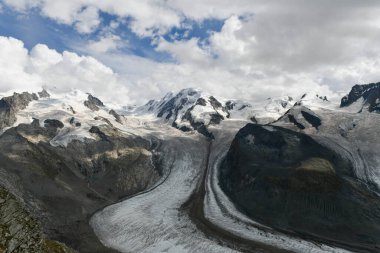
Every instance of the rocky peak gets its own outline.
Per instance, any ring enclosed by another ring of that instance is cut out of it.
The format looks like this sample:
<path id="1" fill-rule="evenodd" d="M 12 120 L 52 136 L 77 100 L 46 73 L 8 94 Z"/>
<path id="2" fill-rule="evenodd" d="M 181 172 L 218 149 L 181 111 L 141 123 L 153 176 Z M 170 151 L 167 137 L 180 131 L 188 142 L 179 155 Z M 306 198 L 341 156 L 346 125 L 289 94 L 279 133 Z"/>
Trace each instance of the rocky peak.
<path id="1" fill-rule="evenodd" d="M 3 97 L 0 101 L 0 129 L 1 129 L 5 127 L 11 126 L 17 121 L 16 116 L 17 112 L 24 109 L 28 106 L 30 102 L 34 100 L 38 100 L 37 94 L 33 93 L 24 92 L 22 93 L 15 93 L 11 96 L 7 97 Z"/>
<path id="2" fill-rule="evenodd" d="M 193 106 L 200 97 L 201 93 L 197 90 L 190 88 L 188 89 L 184 89 L 174 96 L 172 93 L 168 93 L 160 102 L 158 106 L 159 110 L 157 114 L 158 117 L 163 117 L 173 122 L 177 119 L 179 114 L 185 113 L 185 112 L 189 107 Z"/>
<path id="3" fill-rule="evenodd" d="M 40 92 L 38 92 L 38 96 L 41 98 L 49 98 L 50 96 L 50 94 L 44 89 Z"/>
<path id="4" fill-rule="evenodd" d="M 265 110 L 269 112 L 283 112 L 292 107 L 293 105 L 293 98 L 289 96 L 282 96 L 284 97 L 274 98 L 268 98 L 267 102 L 265 106 Z"/>
<path id="5" fill-rule="evenodd" d="M 204 95 L 198 90 L 190 88 L 188 89 L 184 89 L 175 95 L 171 93 L 167 94 L 160 102 L 148 102 L 148 106 L 152 111 L 151 107 L 155 105 L 159 108 L 154 111 L 157 111 L 157 117 L 167 120 L 172 126 L 184 131 L 195 130 L 208 137 L 213 138 L 213 135 L 208 130 L 207 126 L 218 124 L 227 117 L 229 116 L 228 111 L 223 103 L 213 96 Z"/>
<path id="6" fill-rule="evenodd" d="M 99 99 L 95 97 L 90 94 L 89 93 L 88 98 L 84 103 L 85 106 L 94 111 L 98 111 L 99 109 L 99 107 L 103 107 L 104 106 L 103 102 Z"/>
<path id="7" fill-rule="evenodd" d="M 319 115 L 318 115 L 314 112 L 308 108 L 299 104 L 295 104 L 292 108 L 288 110 L 285 114 L 278 119 L 275 123 L 291 123 L 301 130 L 312 127 L 316 129 L 322 124 L 322 121 Z"/>
<path id="8" fill-rule="evenodd" d="M 180 91 L 176 94 L 168 93 L 161 99 L 157 101 L 151 100 L 146 104 L 135 111 L 141 114 L 148 113 L 154 113 L 159 118 L 161 118 L 173 126 L 183 131 L 188 131 L 195 130 L 208 137 L 212 138 L 213 136 L 208 130 L 208 125 L 215 125 L 220 124 L 224 119 L 231 118 L 231 114 L 235 118 L 254 119 L 253 114 L 248 112 L 252 110 L 252 105 L 243 101 L 235 100 L 231 100 L 225 101 L 214 96 L 202 93 L 199 89 L 188 88 Z"/>
<path id="9" fill-rule="evenodd" d="M 196 105 L 206 106 L 206 100 L 203 98 L 199 98 L 196 103 Z"/>
<path id="10" fill-rule="evenodd" d="M 358 101 L 362 98 L 362 108 L 358 111 L 361 112 L 364 108 L 366 109 L 370 112 L 375 112 L 380 113 L 380 82 L 378 83 L 373 83 L 361 85 L 357 84 L 354 86 L 352 88 L 348 95 L 344 96 L 341 100 L 340 108 L 341 107 L 347 107 Z"/>
<path id="11" fill-rule="evenodd" d="M 210 95 L 209 100 L 210 104 L 216 109 L 223 108 L 223 106 L 215 97 L 211 96 Z"/>
<path id="12" fill-rule="evenodd" d="M 111 109 L 109 112 L 109 114 L 113 116 L 118 123 L 123 124 L 122 120 L 122 116 L 119 115 L 115 110 Z"/>

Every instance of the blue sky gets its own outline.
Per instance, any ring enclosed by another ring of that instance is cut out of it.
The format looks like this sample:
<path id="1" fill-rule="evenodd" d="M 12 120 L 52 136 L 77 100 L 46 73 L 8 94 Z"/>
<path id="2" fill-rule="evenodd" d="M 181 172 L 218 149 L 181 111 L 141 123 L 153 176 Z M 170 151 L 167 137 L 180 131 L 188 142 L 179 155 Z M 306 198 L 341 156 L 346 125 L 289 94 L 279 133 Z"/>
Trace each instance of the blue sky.
<path id="1" fill-rule="evenodd" d="M 9 7 L 5 6 L 0 14 L 0 36 L 10 36 L 22 40 L 27 48 L 30 50 L 37 44 L 45 44 L 50 48 L 54 49 L 60 52 L 67 50 L 76 51 L 76 47 L 72 45 L 84 44 L 88 41 L 93 40 L 97 40 L 111 23 L 118 20 L 117 16 L 102 12 L 99 12 L 101 22 L 98 28 L 90 34 L 80 34 L 73 26 L 62 24 L 41 15 L 38 9 L 33 9 L 25 13 L 18 12 Z M 131 18 L 124 18 L 124 23 L 112 31 L 115 34 L 128 44 L 120 49 L 121 52 L 138 56 L 160 62 L 173 61 L 169 53 L 155 51 L 154 37 L 141 37 L 132 32 L 128 25 Z M 224 23 L 224 19 L 206 19 L 199 22 L 188 20 L 184 20 L 181 27 L 173 27 L 166 33 L 161 36 L 166 40 L 172 42 L 175 40 L 188 40 L 192 38 L 199 38 L 200 42 L 207 44 L 207 40 L 212 33 L 220 31 Z"/>
<path id="2" fill-rule="evenodd" d="M 36 44 L 43 43 L 61 52 L 68 49 L 67 44 L 69 44 L 71 40 L 78 36 L 77 35 L 72 27 L 58 24 L 40 15 L 37 11 L 33 10 L 25 14 L 15 11 L 8 7 L 3 7 L 3 10 L 0 14 L 0 35 L 13 37 L 22 40 L 27 48 L 29 49 L 33 48 Z"/>

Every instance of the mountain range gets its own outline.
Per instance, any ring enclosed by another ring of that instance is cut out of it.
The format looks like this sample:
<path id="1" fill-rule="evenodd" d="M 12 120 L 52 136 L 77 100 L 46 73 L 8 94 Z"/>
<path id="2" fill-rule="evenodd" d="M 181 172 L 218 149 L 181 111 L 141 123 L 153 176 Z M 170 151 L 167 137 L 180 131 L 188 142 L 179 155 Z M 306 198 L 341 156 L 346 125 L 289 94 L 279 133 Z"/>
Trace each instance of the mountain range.
<path id="1" fill-rule="evenodd" d="M 288 96 L 272 98 L 259 102 L 220 98 L 193 88 L 184 89 L 176 93 L 169 93 L 159 100 L 152 100 L 140 107 L 119 106 L 114 108 L 91 94 L 76 90 L 66 94 L 58 94 L 44 89 L 37 93 L 22 92 L 0 98 L 0 252 L 376 252 L 380 251 L 380 180 L 379 159 L 380 83 L 354 85 L 350 92 L 339 101 L 330 98 L 329 94 L 307 93 L 300 97 Z"/>

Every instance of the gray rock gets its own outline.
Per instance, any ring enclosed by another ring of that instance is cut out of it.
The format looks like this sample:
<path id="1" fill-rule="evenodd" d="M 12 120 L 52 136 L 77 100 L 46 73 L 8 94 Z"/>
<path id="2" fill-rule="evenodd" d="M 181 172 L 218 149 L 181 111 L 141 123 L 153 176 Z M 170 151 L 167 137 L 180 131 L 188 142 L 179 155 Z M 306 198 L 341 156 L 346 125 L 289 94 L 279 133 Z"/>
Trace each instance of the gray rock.
<path id="1" fill-rule="evenodd" d="M 58 128 L 63 128 L 64 126 L 64 125 L 61 121 L 54 119 L 47 119 L 44 121 L 44 125 L 45 127 Z"/>
<path id="2" fill-rule="evenodd" d="M 56 136 L 56 126 L 61 124 L 58 122 L 49 122 L 53 127 L 44 128 L 37 124 L 21 124 L 4 132 L 0 137 L 0 171 L 5 173 L 0 182 L 12 186 L 25 203 L 33 216 L 41 222 L 41 226 L 47 237 L 60 240 L 71 247 L 80 251 L 94 253 L 115 252 L 101 245 L 89 224 L 89 218 L 96 211 L 119 200 L 124 197 L 141 191 L 154 184 L 160 177 L 159 169 L 152 165 L 153 156 L 149 150 L 151 146 L 149 141 L 139 137 L 125 136 L 116 129 L 108 125 L 103 125 L 90 129 L 96 140 L 72 141 L 66 148 L 50 146 L 49 141 Z M 15 247 L 30 247 L 17 242 Z M 11 178 L 19 183 L 8 182 Z M 25 252 L 35 252 L 30 250 Z"/>
<path id="3" fill-rule="evenodd" d="M 117 112 L 112 109 L 109 111 L 110 116 L 111 115 L 114 116 L 115 119 L 118 123 L 123 124 L 122 119 L 122 118 Z"/>
<path id="4" fill-rule="evenodd" d="M 79 127 L 81 126 L 81 123 L 74 117 L 72 117 L 69 121 L 69 122 L 72 126 Z"/>
<path id="5" fill-rule="evenodd" d="M 38 96 L 41 98 L 49 98 L 50 96 L 50 94 L 44 89 L 40 92 L 38 92 Z"/>
<path id="6" fill-rule="evenodd" d="M 99 107 L 103 107 L 104 105 L 102 101 L 95 97 L 90 94 L 89 93 L 88 98 L 84 103 L 85 106 L 94 111 L 98 111 L 99 109 Z"/>
<path id="7" fill-rule="evenodd" d="M 52 240 L 47 239 L 43 233 L 40 222 L 30 214 L 22 204 L 7 190 L 0 185 L 0 251 L 6 253 L 48 253 L 53 252 L 72 253 L 76 252 L 65 245 Z"/>
<path id="8" fill-rule="evenodd" d="M 360 85 L 358 84 L 352 87 L 352 88 L 348 95 L 344 96 L 341 100 L 340 108 L 341 107 L 345 107 L 349 106 L 360 99 L 361 97 L 363 100 L 362 109 L 358 112 L 360 112 L 364 109 L 368 110 L 370 112 L 375 112 L 380 113 L 380 83 L 369 83 L 371 84 L 366 84 Z"/>
<path id="9" fill-rule="evenodd" d="M 287 122 L 292 123 L 298 128 L 302 130 L 307 129 L 305 128 L 313 127 L 317 130 L 320 125 L 321 127 L 322 122 L 321 117 L 307 107 L 297 104 L 296 104 L 277 120 L 274 122 Z"/>
<path id="10" fill-rule="evenodd" d="M 7 97 L 3 97 L 0 101 L 0 129 L 11 126 L 17 121 L 16 116 L 17 112 L 24 109 L 28 106 L 30 102 L 34 100 L 38 100 L 38 98 L 36 94 L 32 94 L 25 92 L 24 92 L 20 94 L 18 93 L 14 93 L 14 95 Z"/>

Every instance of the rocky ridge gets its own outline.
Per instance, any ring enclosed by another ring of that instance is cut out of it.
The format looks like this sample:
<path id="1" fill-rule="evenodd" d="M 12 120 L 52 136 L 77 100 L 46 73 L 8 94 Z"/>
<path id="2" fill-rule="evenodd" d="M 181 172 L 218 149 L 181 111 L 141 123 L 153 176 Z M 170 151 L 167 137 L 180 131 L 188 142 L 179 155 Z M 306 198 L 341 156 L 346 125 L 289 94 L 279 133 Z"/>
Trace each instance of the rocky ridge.
<path id="1" fill-rule="evenodd" d="M 7 97 L 3 97 L 0 101 L 0 129 L 12 126 L 16 121 L 16 116 L 17 112 L 26 108 L 30 102 L 34 100 L 38 100 L 38 99 L 37 95 L 33 93 L 24 92 L 20 94 L 19 93 L 15 93 L 11 96 Z"/>
<path id="2" fill-rule="evenodd" d="M 380 113 L 380 83 L 371 83 L 369 84 L 358 85 L 353 86 L 351 90 L 348 95 L 344 96 L 341 100 L 340 107 L 349 107 L 355 103 L 359 103 L 358 113 L 364 110 L 371 112 L 375 112 Z"/>
<path id="3" fill-rule="evenodd" d="M 86 101 L 84 101 L 84 105 L 93 111 L 99 111 L 99 107 L 104 107 L 104 106 L 103 102 L 99 99 L 95 97 L 90 94 L 88 94 L 88 97 Z"/>
<path id="4" fill-rule="evenodd" d="M 3 101 L 11 101 L 10 105 L 13 115 L 13 122 L 10 128 L 4 128 L 0 136 L 0 184 L 22 201 L 22 205 L 38 223 L 38 238 L 45 238 L 44 247 L 55 247 L 61 242 L 80 252 L 114 252 L 101 244 L 90 227 L 88 220 L 96 210 L 116 202 L 122 198 L 141 191 L 153 184 L 160 178 L 160 173 L 154 143 L 151 139 L 124 133 L 122 129 L 115 127 L 120 126 L 116 112 L 109 114 L 110 110 L 99 100 L 89 95 L 87 101 L 99 108 L 94 111 L 83 104 L 83 94 L 77 93 L 60 98 L 52 96 L 37 100 L 36 96 L 25 93 L 21 95 L 17 94 L 10 98 L 3 98 Z M 6 251 L 11 253 L 13 245 L 23 245 L 23 239 L 17 233 L 7 236 L 5 242 L 0 241 Z M 10 230 L 16 230 L 23 221 L 23 216 L 9 216 L 12 222 L 4 221 L 11 224 Z M 33 244 L 25 246 L 27 250 L 22 252 L 44 252 L 39 250 L 40 244 L 30 239 Z M 36 227 L 31 230 L 25 230 L 23 237 L 27 238 L 37 231 Z M 53 250 L 46 252 L 57 252 Z"/>
<path id="5" fill-rule="evenodd" d="M 274 123 L 278 122 L 291 123 L 301 130 L 312 127 L 316 129 L 322 124 L 322 121 L 319 115 L 318 115 L 307 107 L 297 104 L 296 104 L 277 120 Z"/>
<path id="6" fill-rule="evenodd" d="M 266 122 L 278 117 L 293 105 L 293 99 L 287 96 L 280 98 L 269 98 L 264 104 L 254 105 L 244 101 L 238 100 L 232 100 L 217 98 L 214 96 L 202 93 L 200 90 L 190 88 L 182 90 L 176 94 L 169 93 L 160 100 L 151 100 L 143 106 L 135 109 L 133 113 L 138 115 L 145 114 L 152 114 L 170 124 L 174 127 L 184 131 L 191 131 L 195 130 L 209 138 L 214 138 L 209 126 L 219 125 L 222 121 L 232 119 L 247 120 L 253 122 L 261 121 Z"/>
<path id="7" fill-rule="evenodd" d="M 54 252 L 67 253 L 74 253 L 76 252 L 65 245 L 59 242 L 45 238 L 42 231 L 39 221 L 33 217 L 11 193 L 4 188 L 0 186 L 0 251 L 6 253 L 50 253 Z"/>

